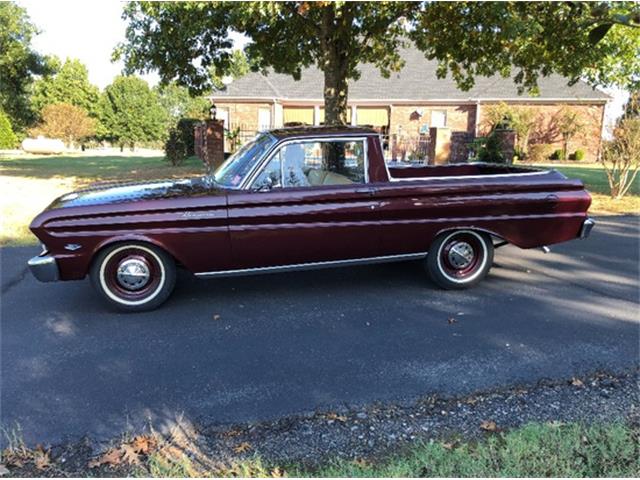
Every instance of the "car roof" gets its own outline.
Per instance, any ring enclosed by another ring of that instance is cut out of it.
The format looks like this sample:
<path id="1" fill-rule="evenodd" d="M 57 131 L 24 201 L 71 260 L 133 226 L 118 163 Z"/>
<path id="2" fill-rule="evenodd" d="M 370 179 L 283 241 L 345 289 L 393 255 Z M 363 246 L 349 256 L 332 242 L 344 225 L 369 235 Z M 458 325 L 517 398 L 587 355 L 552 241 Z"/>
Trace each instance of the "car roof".
<path id="1" fill-rule="evenodd" d="M 290 127 L 284 127 L 266 131 L 278 139 L 286 138 L 299 137 L 333 136 L 346 135 L 378 135 L 378 132 L 371 128 L 348 126 L 294 126 Z"/>

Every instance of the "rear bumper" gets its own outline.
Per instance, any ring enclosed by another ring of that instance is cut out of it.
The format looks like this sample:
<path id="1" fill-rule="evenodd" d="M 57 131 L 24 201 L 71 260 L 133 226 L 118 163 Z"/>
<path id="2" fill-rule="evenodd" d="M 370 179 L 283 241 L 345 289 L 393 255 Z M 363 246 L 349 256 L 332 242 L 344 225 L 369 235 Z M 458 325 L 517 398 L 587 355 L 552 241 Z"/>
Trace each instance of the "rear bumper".
<path id="1" fill-rule="evenodd" d="M 579 238 L 583 239 L 588 237 L 590 235 L 591 231 L 595 225 L 595 221 L 591 218 L 587 218 L 583 223 L 581 229 L 580 228 Z"/>
<path id="2" fill-rule="evenodd" d="M 36 279 L 42 282 L 49 282 L 58 281 L 60 278 L 58 266 L 56 261 L 52 256 L 46 255 L 41 255 L 32 258 L 28 261 L 28 265 L 31 272 Z"/>

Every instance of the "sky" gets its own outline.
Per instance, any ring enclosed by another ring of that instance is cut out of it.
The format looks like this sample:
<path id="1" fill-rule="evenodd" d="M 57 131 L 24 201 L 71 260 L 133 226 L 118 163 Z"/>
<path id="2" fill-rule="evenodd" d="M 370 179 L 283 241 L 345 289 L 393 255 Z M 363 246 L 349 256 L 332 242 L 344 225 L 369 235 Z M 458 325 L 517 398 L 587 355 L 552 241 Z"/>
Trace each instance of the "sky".
<path id="1" fill-rule="evenodd" d="M 91 82 L 102 88 L 111 83 L 114 77 L 122 72 L 122 62 L 111 63 L 111 55 L 115 46 L 124 39 L 126 23 L 120 17 L 125 2 L 114 0 L 53 0 L 49 1 L 37 0 L 19 0 L 18 4 L 26 8 L 31 19 L 42 32 L 33 39 L 34 49 L 40 53 L 57 55 L 63 60 L 69 57 L 78 59 L 87 66 Z M 617 90 L 605 91 L 614 97 L 612 102 L 607 106 L 606 123 L 611 125 L 616 117 L 621 114 L 627 93 Z M 158 76 L 154 73 L 142 76 L 153 86 L 158 82 Z M 236 35 L 235 40 L 241 44 L 245 41 L 242 36 Z"/>

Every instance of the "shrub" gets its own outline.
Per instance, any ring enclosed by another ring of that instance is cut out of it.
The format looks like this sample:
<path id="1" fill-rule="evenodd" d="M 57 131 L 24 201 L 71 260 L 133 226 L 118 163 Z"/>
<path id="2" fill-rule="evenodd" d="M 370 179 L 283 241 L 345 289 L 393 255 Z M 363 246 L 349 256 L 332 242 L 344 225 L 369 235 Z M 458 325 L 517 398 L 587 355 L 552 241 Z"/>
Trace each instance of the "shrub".
<path id="1" fill-rule="evenodd" d="M 565 155 L 563 150 L 561 149 L 556 149 L 552 154 L 550 157 L 551 160 L 555 160 L 564 161 L 565 159 Z"/>
<path id="2" fill-rule="evenodd" d="M 614 139 L 604 144 L 603 152 L 603 164 L 610 188 L 611 197 L 615 199 L 620 199 L 630 190 L 637 175 L 640 170 L 640 117 L 625 116 L 620 120 L 614 131 Z"/>
<path id="3" fill-rule="evenodd" d="M 182 164 L 187 157 L 187 147 L 184 142 L 182 132 L 176 128 L 172 128 L 169 132 L 167 139 L 165 142 L 164 148 L 167 160 L 174 166 L 178 166 Z"/>
<path id="4" fill-rule="evenodd" d="M 9 119 L 5 113 L 0 109 L 0 148 L 5 149 L 10 149 L 15 148 L 17 142 L 17 138 L 12 129 Z"/>
<path id="5" fill-rule="evenodd" d="M 581 149 L 578 149 L 572 154 L 570 158 L 573 160 L 577 161 L 581 161 L 584 160 L 585 156 L 585 151 Z"/>
<path id="6" fill-rule="evenodd" d="M 481 162 L 496 163 L 505 163 L 506 161 L 502 149 L 502 143 L 500 137 L 493 132 L 488 136 L 485 144 L 480 150 L 478 158 Z"/>
<path id="7" fill-rule="evenodd" d="M 553 147 L 549 144 L 535 144 L 530 146 L 527 160 L 531 162 L 536 162 L 540 163 L 548 160 L 551 153 Z"/>
<path id="8" fill-rule="evenodd" d="M 182 140 L 185 145 L 186 157 L 195 156 L 195 142 L 194 133 L 196 124 L 200 123 L 201 121 L 197 119 L 191 118 L 183 118 L 178 121 L 176 129 L 177 128 L 182 137 Z"/>

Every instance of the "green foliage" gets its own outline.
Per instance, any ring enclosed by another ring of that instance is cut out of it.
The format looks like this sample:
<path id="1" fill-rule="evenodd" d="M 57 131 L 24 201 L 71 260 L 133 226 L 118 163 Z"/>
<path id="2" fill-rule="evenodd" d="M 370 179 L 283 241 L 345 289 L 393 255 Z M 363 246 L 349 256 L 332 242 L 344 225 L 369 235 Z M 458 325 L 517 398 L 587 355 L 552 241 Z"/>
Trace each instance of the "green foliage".
<path id="1" fill-rule="evenodd" d="M 480 149 L 478 157 L 479 161 L 489 163 L 506 163 L 502 148 L 502 142 L 498 134 L 496 134 L 494 130 L 486 139 L 484 146 Z"/>
<path id="2" fill-rule="evenodd" d="M 520 158 L 525 159 L 528 152 L 530 134 L 536 124 L 537 118 L 536 112 L 530 108 L 523 106 L 507 105 L 504 101 L 497 104 L 487 106 L 485 112 L 485 116 L 491 130 L 498 128 L 507 128 L 515 131 L 517 140 L 516 149 L 519 153 Z"/>
<path id="3" fill-rule="evenodd" d="M 626 195 L 632 187 L 640 169 L 640 116 L 633 115 L 629 116 L 625 115 L 619 122 L 614 131 L 614 139 L 604 144 L 602 161 L 609 184 L 611 197 L 615 199 L 619 199 Z"/>
<path id="4" fill-rule="evenodd" d="M 47 58 L 40 55 L 32 49 L 31 44 L 33 37 L 38 33 L 37 29 L 31 22 L 25 9 L 12 2 L 0 2 L 0 108 L 8 115 L 15 130 L 21 130 L 33 122 L 34 116 L 30 108 L 28 93 L 32 83 L 34 75 L 43 75 L 52 72 L 53 65 Z"/>
<path id="5" fill-rule="evenodd" d="M 225 88 L 224 82 L 222 81 L 223 77 L 228 76 L 234 80 L 240 78 L 250 72 L 251 66 L 244 51 L 240 50 L 233 50 L 229 59 L 229 64 L 226 70 L 222 71 L 214 66 L 210 68 L 210 75 L 213 86 L 217 89 L 221 89 Z"/>
<path id="6" fill-rule="evenodd" d="M 12 129 L 9 119 L 5 113 L 0 109 L 0 149 L 11 149 L 16 147 L 17 143 L 17 138 Z"/>
<path id="7" fill-rule="evenodd" d="M 585 151 L 581 149 L 577 149 L 570 157 L 571 160 L 580 161 L 584 160 L 585 156 Z"/>
<path id="8" fill-rule="evenodd" d="M 187 147 L 183 138 L 182 132 L 176 128 L 169 129 L 169 131 L 167 139 L 164 145 L 164 149 L 167 160 L 174 166 L 182 165 L 188 156 L 187 153 Z"/>
<path id="9" fill-rule="evenodd" d="M 565 156 L 564 150 L 560 149 L 555 149 L 557 150 L 554 150 L 550 157 L 551 160 L 559 161 L 563 161 L 566 159 Z"/>
<path id="10" fill-rule="evenodd" d="M 178 121 L 177 125 L 177 129 L 180 133 L 183 142 L 185 146 L 186 154 L 189 157 L 195 155 L 195 126 L 202 121 L 197 119 L 191 118 L 183 118 Z"/>
<path id="11" fill-rule="evenodd" d="M 207 118 L 210 106 L 210 101 L 201 96 L 191 96 L 187 88 L 173 83 L 155 88 L 158 94 L 160 103 L 167 113 L 167 117 L 173 125 L 184 117 L 203 120 Z"/>
<path id="12" fill-rule="evenodd" d="M 140 78 L 129 76 L 120 76 L 115 78 L 112 84 L 106 87 L 101 99 L 101 121 L 105 129 L 105 136 L 123 146 L 127 145 L 134 147 L 136 143 L 146 141 L 163 140 L 166 134 L 167 114 L 160 103 L 157 93 L 150 89 L 147 83 Z"/>
<path id="13" fill-rule="evenodd" d="M 34 83 L 31 98 L 31 104 L 38 116 L 47 105 L 65 103 L 81 108 L 95 118 L 98 116 L 100 92 L 97 86 L 90 84 L 87 67 L 77 59 L 67 59 L 56 74 L 43 77 Z"/>
<path id="14" fill-rule="evenodd" d="M 461 89 L 470 90 L 476 76 L 511 75 L 522 90 L 537 91 L 537 78 L 554 73 L 565 75 L 572 83 L 584 76 L 595 85 L 614 85 L 629 87 L 640 83 L 638 72 L 639 28 L 638 6 L 631 2 L 227 2 L 202 2 L 158 3 L 139 1 L 125 4 L 123 16 L 128 23 L 125 42 L 115 49 L 114 58 L 123 59 L 129 72 L 157 69 L 163 82 L 178 81 L 197 93 L 212 87 L 211 68 L 219 75 L 230 70 L 232 56 L 229 30 L 235 30 L 250 38 L 246 51 L 251 67 L 258 70 L 270 69 L 299 78 L 303 68 L 315 64 L 325 73 L 325 123 L 345 123 L 349 79 L 358 79 L 360 63 L 372 63 L 385 75 L 402 68 L 399 50 L 411 41 L 430 59 L 437 60 L 439 77 L 450 75 Z"/>

